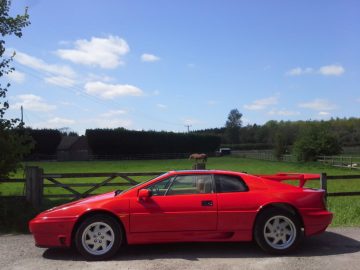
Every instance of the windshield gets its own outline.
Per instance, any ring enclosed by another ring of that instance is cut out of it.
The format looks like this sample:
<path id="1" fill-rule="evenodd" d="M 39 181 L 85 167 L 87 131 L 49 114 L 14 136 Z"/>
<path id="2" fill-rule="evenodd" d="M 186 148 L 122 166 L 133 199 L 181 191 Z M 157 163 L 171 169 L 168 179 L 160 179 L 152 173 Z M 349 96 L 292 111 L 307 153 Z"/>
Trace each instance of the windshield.
<path id="1" fill-rule="evenodd" d="M 150 179 L 146 181 L 140 183 L 136 185 L 124 190 L 120 193 L 118 194 L 123 194 L 123 193 L 131 190 L 138 187 L 139 186 L 143 184 L 159 178 L 163 177 L 163 176 L 168 174 L 168 172 L 165 173 L 160 175 L 155 178 Z M 115 196 L 118 195 L 117 193 Z"/>

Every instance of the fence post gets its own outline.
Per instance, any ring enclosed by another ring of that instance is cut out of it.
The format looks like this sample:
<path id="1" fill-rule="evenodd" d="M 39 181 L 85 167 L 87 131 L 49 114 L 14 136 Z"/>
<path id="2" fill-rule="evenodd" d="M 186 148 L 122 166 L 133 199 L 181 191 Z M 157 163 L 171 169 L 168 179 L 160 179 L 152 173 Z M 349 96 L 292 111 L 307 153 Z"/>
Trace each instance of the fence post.
<path id="1" fill-rule="evenodd" d="M 192 168 L 194 170 L 205 170 L 206 168 L 206 163 L 195 163 Z"/>
<path id="2" fill-rule="evenodd" d="M 320 177 L 320 181 L 321 189 L 325 190 L 325 202 L 327 199 L 327 174 L 325 173 L 321 173 Z"/>
<path id="3" fill-rule="evenodd" d="M 42 203 L 43 191 L 43 179 L 42 177 L 43 173 L 43 169 L 35 166 L 28 166 L 25 168 L 26 180 L 26 200 L 32 204 L 34 208 L 39 209 Z"/>

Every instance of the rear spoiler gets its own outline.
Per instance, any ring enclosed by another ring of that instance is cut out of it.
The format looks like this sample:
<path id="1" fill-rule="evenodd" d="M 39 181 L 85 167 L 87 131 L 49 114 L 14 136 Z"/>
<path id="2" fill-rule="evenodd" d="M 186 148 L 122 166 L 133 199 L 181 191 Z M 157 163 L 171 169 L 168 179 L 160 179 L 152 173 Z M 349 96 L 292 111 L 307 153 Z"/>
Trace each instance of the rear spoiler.
<path id="1" fill-rule="evenodd" d="M 299 180 L 299 187 L 303 187 L 308 180 L 315 180 L 320 178 L 320 174 L 297 173 L 296 173 L 276 173 L 278 174 L 270 175 L 256 175 L 256 176 L 270 180 L 278 181 L 279 182 L 287 180 Z"/>

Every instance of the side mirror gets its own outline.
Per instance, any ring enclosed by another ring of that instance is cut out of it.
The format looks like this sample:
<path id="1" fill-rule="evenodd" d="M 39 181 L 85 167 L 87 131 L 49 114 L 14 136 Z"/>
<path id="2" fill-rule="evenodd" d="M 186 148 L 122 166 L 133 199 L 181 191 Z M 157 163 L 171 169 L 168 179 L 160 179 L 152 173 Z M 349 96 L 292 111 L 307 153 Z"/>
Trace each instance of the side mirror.
<path id="1" fill-rule="evenodd" d="M 142 200 L 145 201 L 149 198 L 152 196 L 150 195 L 152 195 L 150 190 L 146 189 L 140 189 L 138 193 L 138 200 Z"/>

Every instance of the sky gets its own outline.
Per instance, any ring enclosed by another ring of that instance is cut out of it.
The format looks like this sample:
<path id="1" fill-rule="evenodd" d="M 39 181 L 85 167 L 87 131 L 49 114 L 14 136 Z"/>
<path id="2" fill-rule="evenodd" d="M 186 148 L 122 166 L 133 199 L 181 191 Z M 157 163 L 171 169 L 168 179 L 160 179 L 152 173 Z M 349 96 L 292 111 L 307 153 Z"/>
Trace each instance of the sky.
<path id="1" fill-rule="evenodd" d="M 221 1 L 201 0 L 164 1 L 80 0 L 13 0 L 10 14 L 23 13 L 26 6 L 30 17 L 31 25 L 24 29 L 22 38 L 5 37 L 8 56 L 16 51 L 14 62 L 15 71 L 9 76 L 0 78 L 1 82 L 12 82 L 7 97 L 11 105 L 5 117 L 20 117 L 20 107 L 24 106 L 24 124 L 36 128 L 65 128 L 83 134 L 86 129 L 122 127 L 137 130 L 163 130 L 179 132 L 187 131 L 187 125 L 193 130 L 224 126 L 230 110 L 236 108 L 243 114 L 243 124 L 263 124 L 270 120 L 317 120 L 335 117 L 360 117 L 360 2 L 344 0 L 335 1 L 283 1 L 279 0 L 265 1 L 225 0 Z"/>

